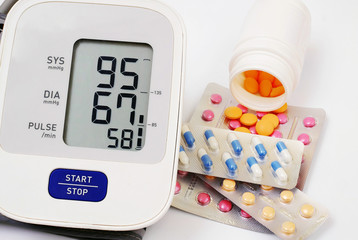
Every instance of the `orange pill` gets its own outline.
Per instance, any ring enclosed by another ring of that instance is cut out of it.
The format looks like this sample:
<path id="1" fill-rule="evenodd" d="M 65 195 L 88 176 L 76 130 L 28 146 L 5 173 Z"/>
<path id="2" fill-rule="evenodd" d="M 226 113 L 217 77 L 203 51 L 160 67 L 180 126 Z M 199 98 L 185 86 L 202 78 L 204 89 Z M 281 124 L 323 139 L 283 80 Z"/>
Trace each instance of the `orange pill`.
<path id="1" fill-rule="evenodd" d="M 251 126 L 255 125 L 258 119 L 256 115 L 251 113 L 246 113 L 242 115 L 240 119 L 241 124 L 245 125 L 246 126 Z"/>
<path id="2" fill-rule="evenodd" d="M 235 106 L 231 106 L 227 108 L 226 108 L 224 112 L 225 117 L 229 119 L 236 120 L 234 119 L 239 119 L 242 115 L 242 110 L 239 108 Z"/>
<path id="3" fill-rule="evenodd" d="M 275 78 L 272 84 L 272 85 L 274 88 L 277 87 L 282 86 L 282 84 L 279 80 Z"/>
<path id="4" fill-rule="evenodd" d="M 261 189 L 266 190 L 264 191 L 269 191 L 273 190 L 273 187 L 271 186 L 265 185 L 261 185 Z"/>
<path id="5" fill-rule="evenodd" d="M 253 94 L 256 94 L 257 93 L 259 89 L 259 85 L 256 79 L 249 77 L 244 80 L 244 86 L 245 90 Z"/>
<path id="6" fill-rule="evenodd" d="M 283 86 L 279 86 L 279 87 L 272 88 L 272 90 L 269 95 L 271 97 L 276 97 L 281 95 L 286 92 L 285 91 L 285 90 Z"/>
<path id="7" fill-rule="evenodd" d="M 277 128 L 279 124 L 279 118 L 274 114 L 270 113 L 265 115 L 264 115 L 261 120 L 262 121 L 271 121 L 274 126 L 274 128 Z"/>
<path id="8" fill-rule="evenodd" d="M 215 176 L 205 175 L 205 178 L 209 180 L 211 180 L 215 179 Z"/>
<path id="9" fill-rule="evenodd" d="M 263 71 L 260 71 L 259 74 L 258 78 L 258 82 L 260 83 L 264 80 L 268 80 L 272 83 L 274 81 L 275 77 L 268 73 Z"/>
<path id="10" fill-rule="evenodd" d="M 282 232 L 288 235 L 293 234 L 295 231 L 295 224 L 292 222 L 287 221 L 285 222 L 281 225 L 281 232 Z"/>
<path id="11" fill-rule="evenodd" d="M 247 133 L 251 133 L 249 129 L 245 127 L 239 127 L 234 130 L 234 131 Z"/>
<path id="12" fill-rule="evenodd" d="M 267 121 L 260 120 L 262 121 L 257 122 L 256 127 L 256 132 L 260 135 L 266 136 L 270 136 L 273 132 L 274 131 L 274 127 L 273 122 L 265 120 Z"/>
<path id="13" fill-rule="evenodd" d="M 253 193 L 249 192 L 245 192 L 242 196 L 242 202 L 246 205 L 251 205 L 255 204 L 255 195 Z"/>
<path id="14" fill-rule="evenodd" d="M 310 218 L 314 215 L 315 209 L 312 205 L 308 204 L 306 204 L 302 206 L 300 212 L 301 216 L 305 217 L 306 218 Z"/>
<path id="15" fill-rule="evenodd" d="M 285 103 L 282 107 L 272 112 L 277 113 L 282 113 L 286 111 L 288 106 L 287 107 L 287 103 Z"/>
<path id="16" fill-rule="evenodd" d="M 247 70 L 249 71 L 245 71 L 244 74 L 246 78 L 250 77 L 251 78 L 257 79 L 259 74 L 259 71 L 255 70 Z"/>
<path id="17" fill-rule="evenodd" d="M 270 95 L 272 88 L 272 83 L 268 80 L 263 80 L 259 85 L 259 91 L 260 95 L 264 97 L 268 97 Z"/>

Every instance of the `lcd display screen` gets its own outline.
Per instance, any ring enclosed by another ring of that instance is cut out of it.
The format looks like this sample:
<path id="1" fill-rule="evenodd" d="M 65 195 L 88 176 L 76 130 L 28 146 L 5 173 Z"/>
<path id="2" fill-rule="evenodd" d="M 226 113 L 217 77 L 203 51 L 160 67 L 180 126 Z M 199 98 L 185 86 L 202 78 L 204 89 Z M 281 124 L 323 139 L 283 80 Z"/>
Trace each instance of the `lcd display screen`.
<path id="1" fill-rule="evenodd" d="M 135 43 L 104 41 L 81 39 L 74 44 L 70 79 L 64 130 L 64 142 L 68 145 L 81 147 L 113 149 L 137 151 L 143 148 L 145 143 L 148 108 L 150 89 L 153 50 L 150 45 L 143 43 Z"/>

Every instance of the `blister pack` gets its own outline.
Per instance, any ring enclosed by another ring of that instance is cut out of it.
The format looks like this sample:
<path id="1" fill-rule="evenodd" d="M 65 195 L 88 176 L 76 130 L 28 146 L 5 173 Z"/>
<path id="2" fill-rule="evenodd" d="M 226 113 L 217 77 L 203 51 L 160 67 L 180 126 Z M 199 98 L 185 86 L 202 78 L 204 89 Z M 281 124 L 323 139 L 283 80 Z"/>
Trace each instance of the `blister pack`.
<path id="1" fill-rule="evenodd" d="M 248 214 L 228 200 L 194 174 L 186 172 L 178 172 L 175 194 L 173 199 L 172 206 L 187 212 L 206 218 L 229 225 L 242 228 L 253 231 L 267 233 L 271 233 L 269 230 L 259 223 Z"/>
<path id="2" fill-rule="evenodd" d="M 278 189 L 267 186 L 261 186 L 247 183 L 239 182 L 229 179 L 220 179 L 218 178 L 210 179 L 200 176 L 201 179 L 230 200 L 236 205 L 241 208 L 263 225 L 277 235 L 280 239 L 305 239 L 315 231 L 328 218 L 328 212 L 325 208 L 308 198 L 304 193 L 297 189 L 287 190 Z"/>
<path id="3" fill-rule="evenodd" d="M 199 103 L 195 110 L 189 123 L 193 125 L 197 125 L 234 130 L 241 127 L 241 128 L 256 135 L 256 124 L 264 117 L 267 113 L 253 111 L 242 106 L 233 98 L 229 89 L 214 83 L 210 83 L 205 90 Z M 282 138 L 302 141 L 305 145 L 304 149 L 302 163 L 298 183 L 296 187 L 302 190 L 306 180 L 313 156 L 321 131 L 325 118 L 325 112 L 323 109 L 288 106 L 286 110 L 283 108 L 273 113 L 279 120 L 278 124 L 270 136 Z M 238 106 L 242 111 L 242 117 L 245 115 L 245 119 L 240 118 L 236 119 L 228 119 L 224 113 L 227 107 Z M 259 121 L 250 123 L 248 117 L 255 118 Z M 249 116 L 244 114 L 249 112 Z"/>
<path id="4" fill-rule="evenodd" d="M 304 146 L 300 141 L 267 137 L 232 131 L 223 129 L 189 124 L 182 125 L 182 134 L 178 168 L 181 170 L 224 178 L 229 178 L 241 181 L 278 187 L 280 188 L 291 189 L 295 187 L 297 183 L 302 157 Z"/>

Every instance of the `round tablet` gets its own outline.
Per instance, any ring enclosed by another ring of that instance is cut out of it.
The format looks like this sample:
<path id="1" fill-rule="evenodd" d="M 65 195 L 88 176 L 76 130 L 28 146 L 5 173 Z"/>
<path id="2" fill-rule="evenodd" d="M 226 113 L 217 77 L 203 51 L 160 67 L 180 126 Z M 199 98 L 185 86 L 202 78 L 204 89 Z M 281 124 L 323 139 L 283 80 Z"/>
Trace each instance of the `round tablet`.
<path id="1" fill-rule="evenodd" d="M 261 184 L 261 189 L 265 190 L 266 191 L 270 191 L 274 188 L 272 186 L 262 185 Z"/>
<path id="2" fill-rule="evenodd" d="M 316 124 L 316 119 L 312 117 L 306 117 L 305 119 L 304 117 L 303 123 L 305 127 L 310 128 L 314 127 Z"/>
<path id="3" fill-rule="evenodd" d="M 305 204 L 301 207 L 300 212 L 301 216 L 305 218 L 311 218 L 313 215 L 315 211 L 315 209 L 312 205 L 308 204 Z"/>
<path id="4" fill-rule="evenodd" d="M 236 182 L 234 180 L 230 179 L 224 179 L 222 183 L 222 184 L 221 188 L 226 191 L 231 192 L 229 191 L 234 191 L 236 188 Z"/>
<path id="5" fill-rule="evenodd" d="M 278 120 L 279 118 L 279 123 L 282 124 L 284 124 L 288 122 L 288 119 L 287 114 L 283 113 L 279 113 L 278 115 L 277 113 Z"/>
<path id="6" fill-rule="evenodd" d="M 179 193 L 181 189 L 181 186 L 179 182 L 177 180 L 175 188 L 175 195 Z"/>
<path id="7" fill-rule="evenodd" d="M 308 145 L 311 141 L 310 136 L 308 134 L 302 133 L 304 134 L 300 134 L 297 138 L 297 140 L 301 141 L 304 145 Z"/>
<path id="8" fill-rule="evenodd" d="M 197 200 L 198 204 L 203 205 L 201 206 L 205 206 L 209 204 L 211 200 L 211 198 L 209 194 L 204 192 L 202 192 L 197 195 Z"/>
<path id="9" fill-rule="evenodd" d="M 295 224 L 292 222 L 287 221 L 283 223 L 281 227 L 281 232 L 282 232 L 288 235 L 293 234 L 295 231 Z"/>
<path id="10" fill-rule="evenodd" d="M 214 119 L 214 115 L 213 111 L 209 110 L 204 110 L 206 111 L 203 111 L 202 115 L 202 119 L 205 121 L 212 121 Z"/>
<path id="11" fill-rule="evenodd" d="M 273 132 L 274 130 L 274 126 L 271 121 L 266 121 L 260 120 L 256 125 L 256 132 L 260 135 L 266 136 L 270 136 Z"/>
<path id="12" fill-rule="evenodd" d="M 267 112 L 261 112 L 257 111 L 256 114 L 256 115 L 260 120 L 265 114 L 266 116 Z"/>
<path id="13" fill-rule="evenodd" d="M 241 125 L 239 121 L 237 120 L 229 120 L 229 129 L 234 130 L 237 128 L 241 127 Z"/>
<path id="14" fill-rule="evenodd" d="M 261 214 L 261 218 L 265 219 L 263 220 L 268 220 L 268 221 L 273 219 L 275 216 L 275 212 L 274 208 L 267 206 L 263 208 Z"/>
<path id="15" fill-rule="evenodd" d="M 237 107 L 239 107 L 242 111 L 242 113 L 247 113 L 248 112 L 248 108 L 240 104 L 238 104 Z"/>
<path id="16" fill-rule="evenodd" d="M 293 199 L 293 195 L 292 191 L 286 190 L 285 190 L 281 192 L 280 195 L 280 201 L 284 203 L 290 203 Z"/>
<path id="17" fill-rule="evenodd" d="M 282 113 L 286 111 L 288 106 L 287 107 L 287 103 L 285 103 L 282 107 L 272 112 L 277 113 Z"/>
<path id="18" fill-rule="evenodd" d="M 251 126 L 249 129 L 252 135 L 253 134 L 257 134 L 256 130 L 256 126 Z"/>
<path id="19" fill-rule="evenodd" d="M 224 112 L 224 115 L 227 117 L 225 118 L 232 119 L 239 119 L 242 115 L 242 110 L 239 108 L 235 106 L 231 106 L 231 107 L 226 108 Z"/>
<path id="20" fill-rule="evenodd" d="M 188 173 L 189 172 L 185 171 L 178 170 L 178 175 L 182 176 L 186 176 Z"/>
<path id="21" fill-rule="evenodd" d="M 241 209 L 240 211 L 240 215 L 245 218 L 251 218 L 251 214 L 250 216 L 248 213 Z"/>
<path id="22" fill-rule="evenodd" d="M 242 202 L 246 205 L 251 205 L 255 204 L 255 195 L 253 193 L 249 192 L 245 192 L 242 196 Z"/>
<path id="23" fill-rule="evenodd" d="M 240 127 L 238 128 L 237 128 L 234 130 L 238 132 L 251 133 L 249 129 L 245 127 Z"/>
<path id="24" fill-rule="evenodd" d="M 268 121 L 272 122 L 273 126 L 274 124 L 274 129 L 275 127 L 276 129 L 279 124 L 279 118 L 274 114 L 271 113 L 264 115 L 261 120 L 264 121 Z"/>
<path id="25" fill-rule="evenodd" d="M 221 212 L 227 212 L 231 211 L 232 207 L 232 202 L 228 200 L 224 199 L 222 200 L 218 203 L 218 207 Z"/>
<path id="26" fill-rule="evenodd" d="M 271 137 L 280 138 L 282 138 L 283 135 L 281 134 L 283 133 L 278 130 L 274 130 L 274 131 L 271 135 Z"/>
<path id="27" fill-rule="evenodd" d="M 258 119 L 256 115 L 251 113 L 246 113 L 242 115 L 240 119 L 241 124 L 245 125 L 246 126 L 251 126 L 255 125 Z"/>
<path id="28" fill-rule="evenodd" d="M 215 179 L 215 176 L 205 175 L 205 178 L 209 180 L 211 180 Z"/>
<path id="29" fill-rule="evenodd" d="M 221 95 L 217 94 L 212 94 L 210 98 L 211 102 L 214 104 L 220 104 L 222 100 L 222 99 Z"/>

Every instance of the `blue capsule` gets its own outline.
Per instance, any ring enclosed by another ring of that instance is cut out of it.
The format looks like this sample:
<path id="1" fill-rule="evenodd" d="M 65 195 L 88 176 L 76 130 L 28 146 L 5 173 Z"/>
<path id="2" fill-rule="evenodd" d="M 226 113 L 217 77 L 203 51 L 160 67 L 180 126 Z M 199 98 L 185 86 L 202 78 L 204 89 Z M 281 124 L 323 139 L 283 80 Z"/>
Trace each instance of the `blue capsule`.
<path id="1" fill-rule="evenodd" d="M 281 164 L 277 161 L 273 161 L 271 164 L 271 166 L 276 175 L 280 182 L 287 182 L 287 178 L 288 178 L 286 173 L 284 169 L 282 168 Z"/>
<path id="2" fill-rule="evenodd" d="M 182 133 L 186 143 L 189 149 L 190 148 L 195 148 L 195 139 L 188 126 L 187 125 L 183 125 L 182 128 Z"/>
<path id="3" fill-rule="evenodd" d="M 238 139 L 237 139 L 235 134 L 233 133 L 229 133 L 227 139 L 228 142 L 231 146 L 233 151 L 236 156 L 240 156 L 243 149 Z"/>
<path id="4" fill-rule="evenodd" d="M 284 163 L 288 164 L 292 162 L 292 157 L 285 144 L 283 141 L 279 141 L 278 143 L 277 141 L 276 148 L 279 154 L 279 156 Z"/>
<path id="5" fill-rule="evenodd" d="M 258 137 L 253 137 L 252 140 L 252 145 L 256 151 L 260 159 L 262 160 L 266 157 L 267 153 L 267 152 L 264 146 L 261 141 Z"/>
<path id="6" fill-rule="evenodd" d="M 211 159 L 207 153 L 203 148 L 200 148 L 198 151 L 198 156 L 200 159 L 202 163 L 202 167 L 204 168 L 205 172 L 211 172 L 213 168 L 213 163 Z"/>
<path id="7" fill-rule="evenodd" d="M 261 178 L 262 176 L 262 171 L 255 157 L 250 157 L 247 159 L 247 163 L 249 167 L 251 170 L 251 171 L 255 178 Z"/>
<path id="8" fill-rule="evenodd" d="M 219 149 L 219 144 L 214 135 L 212 130 L 208 129 L 210 130 L 206 130 L 204 134 L 206 139 L 207 139 L 207 142 L 210 148 L 214 151 L 220 150 Z"/>
<path id="9" fill-rule="evenodd" d="M 232 157 L 231 157 L 230 153 L 226 152 L 224 152 L 222 156 L 222 160 L 226 166 L 229 174 L 230 176 L 234 176 L 236 173 L 237 168 L 238 168 L 236 163 Z"/>
<path id="10" fill-rule="evenodd" d="M 180 145 L 179 156 L 179 161 L 184 165 L 190 164 L 189 163 L 189 159 L 182 145 Z"/>

